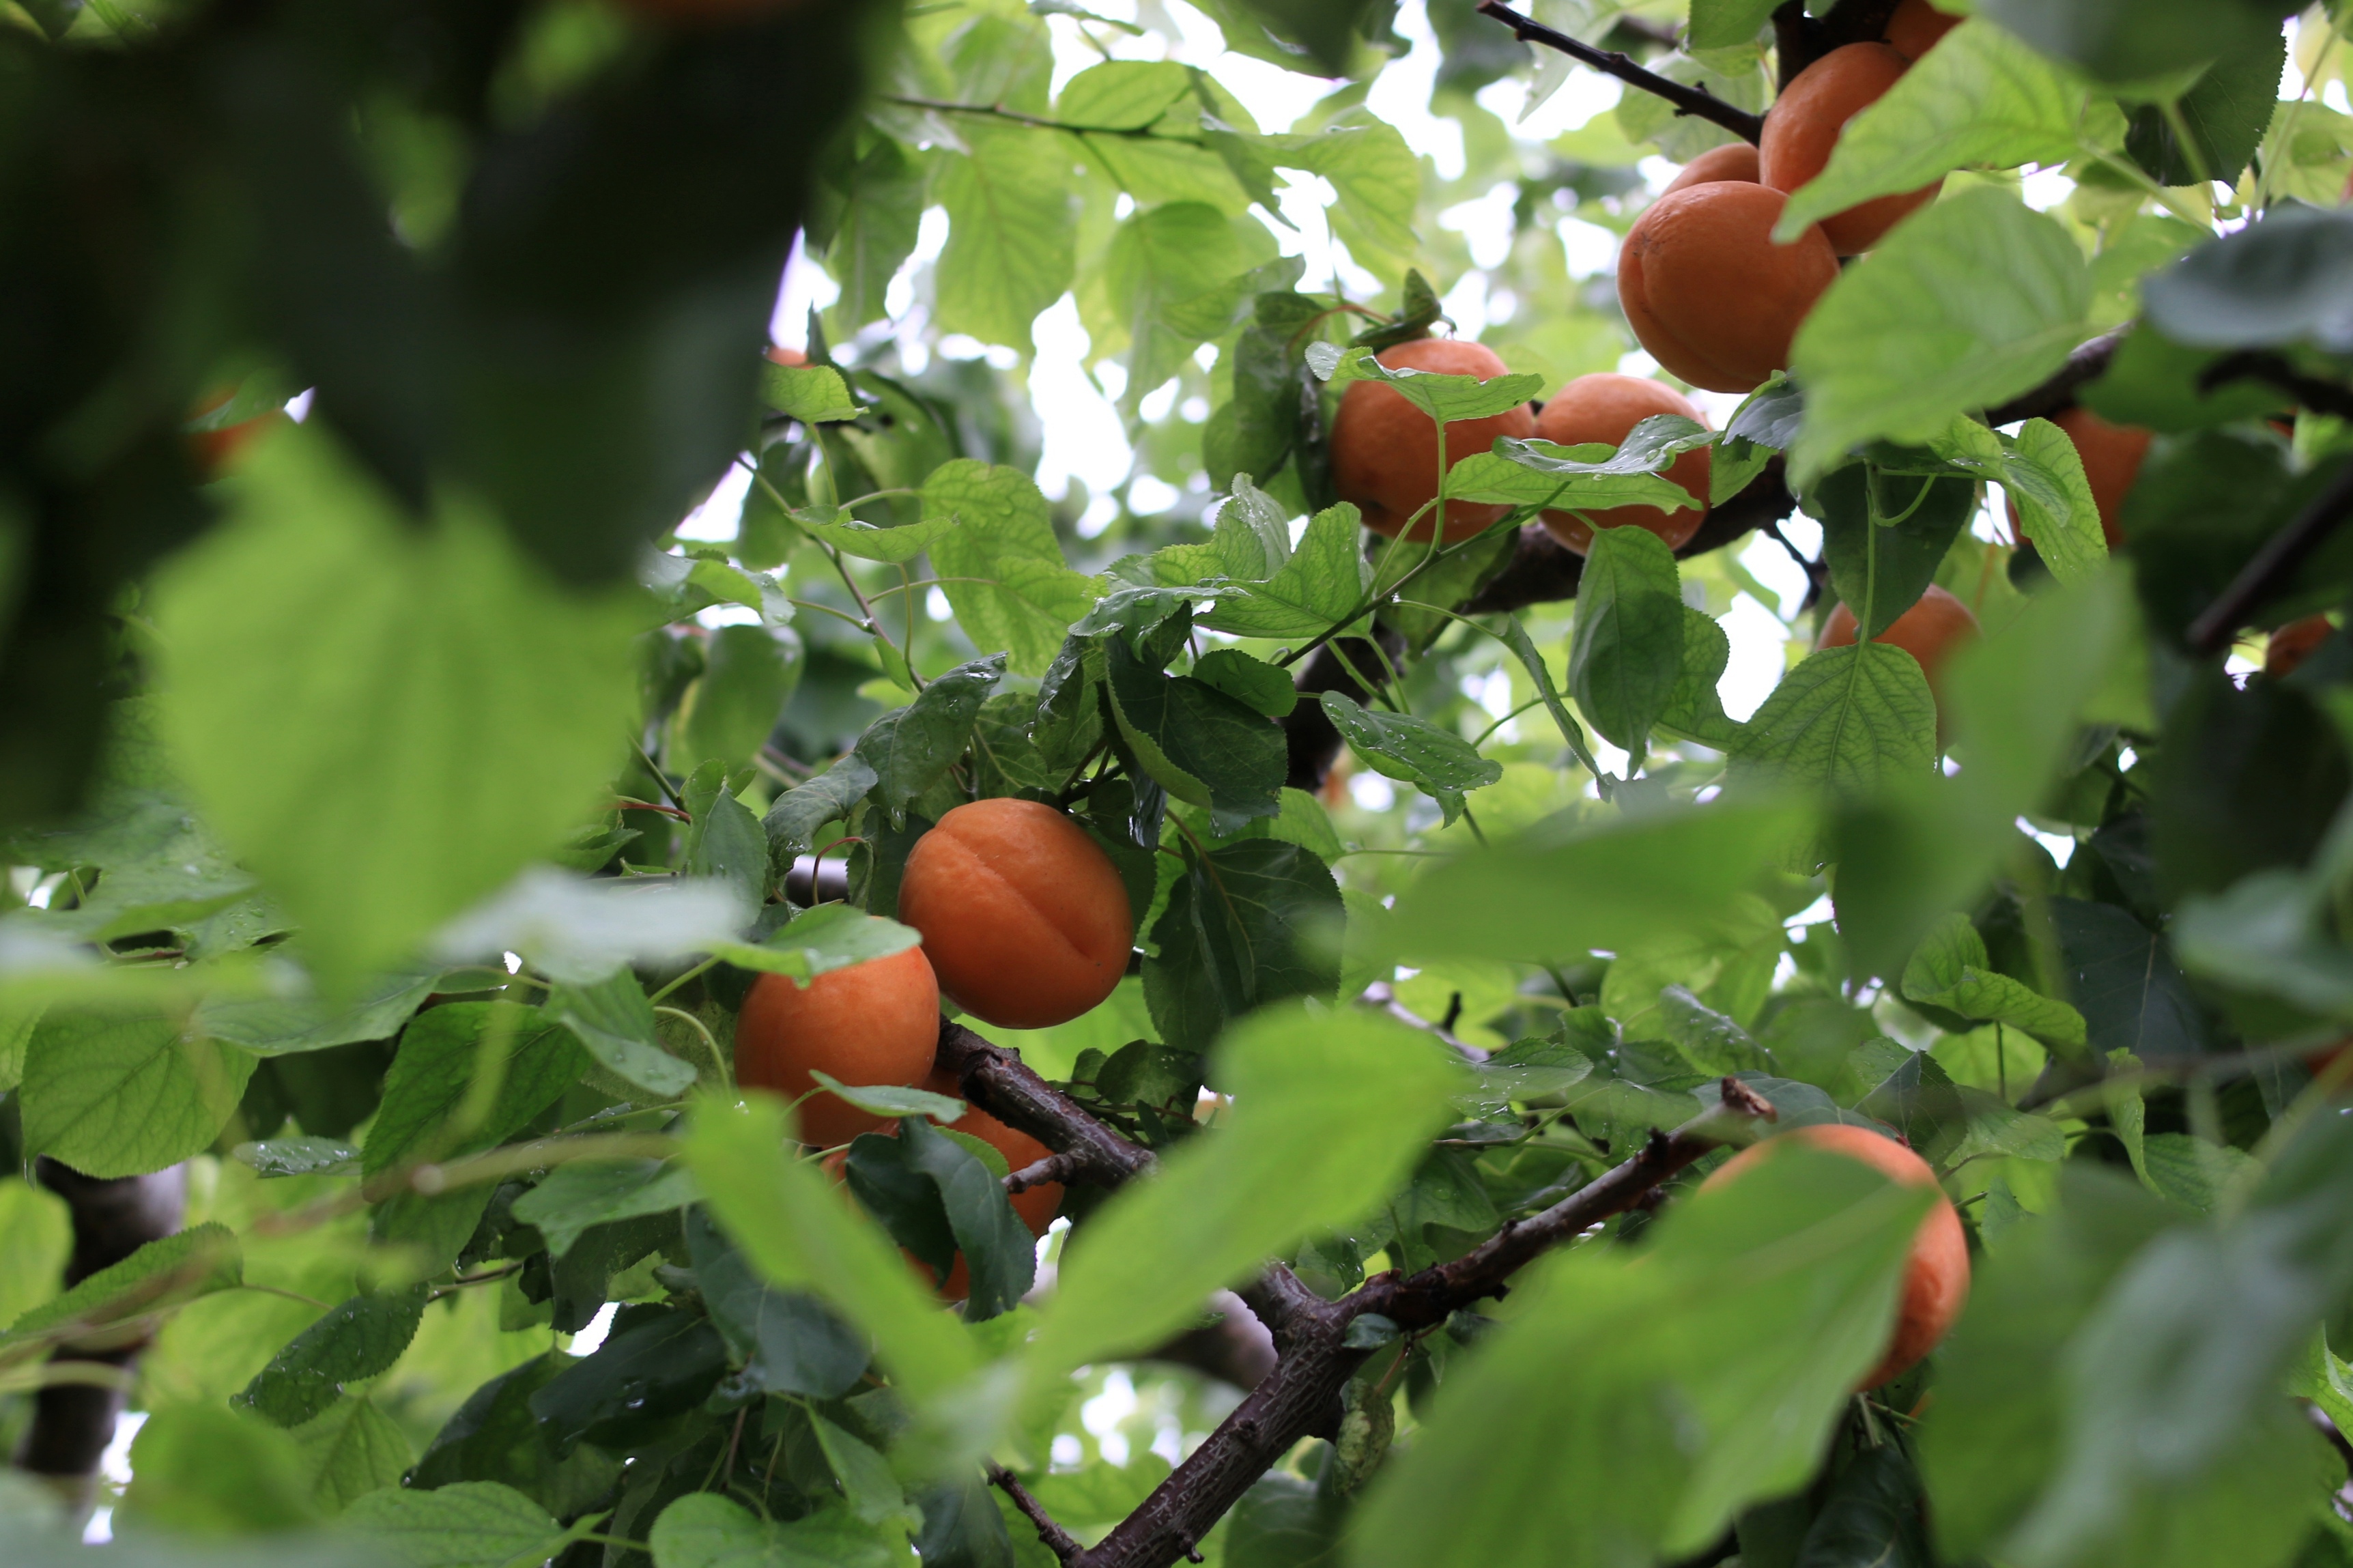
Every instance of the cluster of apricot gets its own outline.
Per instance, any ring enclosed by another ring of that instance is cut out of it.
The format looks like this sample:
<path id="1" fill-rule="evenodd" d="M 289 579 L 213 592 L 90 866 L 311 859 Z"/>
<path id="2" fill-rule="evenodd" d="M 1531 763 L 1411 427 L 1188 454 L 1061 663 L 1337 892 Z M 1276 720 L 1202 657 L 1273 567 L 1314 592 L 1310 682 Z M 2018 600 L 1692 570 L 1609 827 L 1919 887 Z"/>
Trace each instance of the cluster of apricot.
<path id="1" fill-rule="evenodd" d="M 918 840 L 903 868 L 898 916 L 923 935 L 921 946 L 819 974 L 805 984 L 776 973 L 756 980 L 736 1020 L 735 1062 L 738 1083 L 798 1100 L 801 1134 L 809 1144 L 839 1151 L 827 1163 L 839 1176 L 843 1146 L 863 1133 L 894 1134 L 895 1123 L 824 1091 L 813 1074 L 822 1071 L 845 1087 L 918 1087 L 958 1098 L 961 1085 L 935 1066 L 942 995 L 985 1022 L 1013 1028 L 1044 1028 L 1080 1016 L 1105 1000 L 1124 973 L 1134 938 L 1134 920 L 1124 885 L 1108 857 L 1082 828 L 1052 806 L 1024 799 L 995 798 L 957 806 Z M 1049 1156 L 1043 1143 L 973 1107 L 952 1126 L 993 1146 L 1016 1172 Z M 1042 1236 L 1059 1211 L 1063 1189 L 1047 1183 L 1015 1195 L 1012 1205 L 1034 1235 Z M 941 1291 L 960 1300 L 965 1268 L 960 1257 Z"/>

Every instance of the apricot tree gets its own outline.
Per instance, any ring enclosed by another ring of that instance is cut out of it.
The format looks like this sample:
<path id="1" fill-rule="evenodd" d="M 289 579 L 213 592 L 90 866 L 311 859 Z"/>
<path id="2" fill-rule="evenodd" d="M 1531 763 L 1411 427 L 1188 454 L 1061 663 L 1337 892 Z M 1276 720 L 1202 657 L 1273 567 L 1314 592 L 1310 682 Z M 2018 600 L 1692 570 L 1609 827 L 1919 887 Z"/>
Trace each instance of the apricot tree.
<path id="1" fill-rule="evenodd" d="M 1662 1564 L 2315 1568 L 2352 1561 L 2353 1368 L 2336 1350 L 2353 1296 L 2353 126 L 2341 6 L 2263 0 L 1563 0 L 1528 16 L 1497 0 L 16 0 L 0 40 L 0 1563 L 456 1568 L 1097 1568 Z"/>

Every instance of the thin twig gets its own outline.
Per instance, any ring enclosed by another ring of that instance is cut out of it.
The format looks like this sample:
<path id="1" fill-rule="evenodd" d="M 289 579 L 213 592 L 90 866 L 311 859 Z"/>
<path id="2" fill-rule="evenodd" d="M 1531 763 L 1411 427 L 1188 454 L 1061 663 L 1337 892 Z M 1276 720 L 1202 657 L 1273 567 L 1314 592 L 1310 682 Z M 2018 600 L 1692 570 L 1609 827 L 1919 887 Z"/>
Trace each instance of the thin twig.
<path id="1" fill-rule="evenodd" d="M 1649 71 L 1623 53 L 1598 48 L 1527 17 L 1495 0 L 1482 0 L 1478 11 L 1513 28 L 1518 39 L 1547 47 L 1673 104 L 1678 113 L 1706 120 L 1754 144 L 1760 142 L 1764 118 L 1725 102 L 1704 90 Z"/>
<path id="2" fill-rule="evenodd" d="M 1036 1528 L 1039 1540 L 1061 1562 L 1067 1563 L 1084 1551 L 1082 1543 L 1055 1521 L 1044 1508 L 1013 1474 L 992 1461 L 985 1465 L 988 1480 L 1005 1492 L 1018 1509 Z"/>
<path id="3" fill-rule="evenodd" d="M 2220 651 L 2256 610 L 2283 592 L 2307 560 L 2353 513 L 2353 462 L 2348 462 L 2299 516 L 2268 540 L 2219 598 L 2191 623 L 2187 636 L 2193 649 L 2207 656 Z"/>
<path id="4" fill-rule="evenodd" d="M 992 118 L 1033 128 L 1058 131 L 1080 136 L 1101 135 L 1201 147 L 1207 145 L 1200 137 L 1155 134 L 1150 125 L 1129 127 L 1092 126 L 1063 121 L 1005 109 L 1002 105 L 965 103 L 903 95 L 884 95 L 881 101 L 934 111 Z"/>

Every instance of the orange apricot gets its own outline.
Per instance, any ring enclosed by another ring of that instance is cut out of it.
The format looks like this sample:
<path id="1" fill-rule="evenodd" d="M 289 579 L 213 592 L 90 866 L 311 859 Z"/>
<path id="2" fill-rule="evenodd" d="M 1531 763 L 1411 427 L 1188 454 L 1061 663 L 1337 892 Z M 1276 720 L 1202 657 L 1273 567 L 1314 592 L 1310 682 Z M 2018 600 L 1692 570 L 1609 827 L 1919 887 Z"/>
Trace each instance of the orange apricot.
<path id="1" fill-rule="evenodd" d="M 1091 1010 L 1109 995 L 1124 973 L 1134 934 L 1134 917 L 1121 876 L 1103 850 L 1069 816 L 1039 802 L 1006 797 L 977 801 L 954 808 L 920 838 L 908 858 L 899 891 L 898 918 L 917 929 L 943 991 L 966 1011 L 1000 1027 L 1041 1028 L 1066 1022 Z"/>
<path id="2" fill-rule="evenodd" d="M 1332 427 L 1329 445 L 1332 483 L 1339 498 L 1356 505 L 1367 528 L 1395 539 L 1438 494 L 1439 436 L 1431 419 L 1391 386 L 1376 381 L 1357 381 L 1346 386 Z M 1388 368 L 1490 379 L 1506 374 L 1504 363 L 1485 346 L 1466 341 L 1426 339 L 1397 345 L 1377 353 L 1377 362 Z M 1534 416 L 1523 405 L 1489 417 L 1449 422 L 1445 426 L 1446 463 L 1450 468 L 1470 454 L 1489 452 L 1500 437 L 1526 438 L 1534 430 Z M 1501 521 L 1512 510 L 1506 506 L 1451 501 L 1444 504 L 1444 540 L 1449 543 L 1472 537 Z M 1439 508 L 1413 521 L 1411 540 L 1428 542 L 1437 525 Z"/>
<path id="3" fill-rule="evenodd" d="M 1719 180 L 1689 186 L 1660 198 L 1637 221 L 1621 248 L 1618 276 L 1619 297 L 1638 340 L 1665 369 L 1693 385 L 1721 392 L 1748 393 L 1790 362 L 1790 346 L 1801 321 L 1839 274 L 1837 259 L 1818 225 L 1787 246 L 1775 245 L 1770 237 L 1786 204 L 1786 195 L 1765 185 Z"/>
<path id="4" fill-rule="evenodd" d="M 1889 45 L 1859 42 L 1831 51 L 1798 74 L 1766 114 L 1760 149 L 1761 183 L 1784 194 L 1795 192 L 1822 172 L 1848 120 L 1882 97 L 1908 67 L 1909 61 Z M 1911 193 L 1874 198 L 1824 219 L 1820 226 L 1838 256 L 1865 252 L 1903 217 L 1936 196 L 1942 179 Z"/>
<path id="5" fill-rule="evenodd" d="M 1883 1358 L 1857 1385 L 1858 1392 L 1883 1385 L 1911 1369 L 1942 1341 L 1960 1314 L 1969 1290 L 1971 1269 L 1965 1234 L 1956 1208 L 1941 1191 L 1934 1171 L 1907 1147 L 1862 1127 L 1845 1124 L 1819 1124 L 1796 1128 L 1744 1150 L 1706 1179 L 1703 1190 L 1729 1184 L 1792 1142 L 1867 1163 L 1898 1184 L 1937 1190 L 1936 1205 L 1921 1223 L 1906 1266 L 1895 1326 Z"/>
<path id="6" fill-rule="evenodd" d="M 806 366 L 808 363 L 806 353 L 800 350 L 785 346 L 772 345 L 764 351 L 766 358 L 771 362 L 781 366 L 791 367 Z"/>
<path id="7" fill-rule="evenodd" d="M 1884 29 L 1886 43 L 1908 59 L 1916 62 L 1946 35 L 1963 21 L 1966 17 L 1938 9 L 1927 0 L 1902 0 Z"/>
<path id="8" fill-rule="evenodd" d="M 2336 630 L 2326 615 L 2315 615 L 2289 623 L 2271 634 L 2264 658 L 2264 672 L 2271 679 L 2283 679 L 2295 671 Z"/>
<path id="9" fill-rule="evenodd" d="M 1760 155 L 1756 145 L 1744 142 L 1736 142 L 1704 152 L 1688 163 L 1661 193 L 1662 196 L 1694 184 L 1720 182 L 1760 184 Z"/>
<path id="10" fill-rule="evenodd" d="M 1942 667 L 1954 651 L 1978 635 L 1978 623 L 1968 606 L 1941 586 L 1931 584 L 1919 600 L 1873 639 L 1876 642 L 1901 647 L 1919 662 L 1941 710 L 1939 678 Z M 1841 602 L 1827 619 L 1817 643 L 1818 649 L 1851 646 L 1856 642 L 1857 618 L 1851 605 Z"/>
<path id="11" fill-rule="evenodd" d="M 798 1111 L 802 1139 L 826 1148 L 892 1124 L 829 1093 L 817 1093 L 813 1071 L 824 1071 L 844 1086 L 914 1086 L 932 1071 L 940 1026 L 938 985 L 921 947 L 828 972 L 802 986 L 786 974 L 762 974 L 754 984 L 738 1016 L 735 1034 L 735 1067 L 739 1086 L 774 1090 L 792 1100 L 808 1094 Z"/>
<path id="12" fill-rule="evenodd" d="M 1572 381 L 1546 403 L 1536 421 L 1536 437 L 1566 447 L 1588 443 L 1620 446 L 1641 421 L 1658 415 L 1675 415 L 1706 424 L 1701 410 L 1690 400 L 1658 380 L 1605 373 L 1588 374 Z M 1541 515 L 1542 525 L 1562 544 L 1579 554 L 1587 553 L 1594 530 L 1634 525 L 1652 532 L 1672 549 L 1681 548 L 1695 533 L 1706 517 L 1711 468 L 1711 449 L 1703 447 L 1678 456 L 1664 476 L 1688 491 L 1699 504 L 1669 511 L 1653 506 L 1626 506 L 1579 515 L 1569 511 L 1547 510 Z"/>

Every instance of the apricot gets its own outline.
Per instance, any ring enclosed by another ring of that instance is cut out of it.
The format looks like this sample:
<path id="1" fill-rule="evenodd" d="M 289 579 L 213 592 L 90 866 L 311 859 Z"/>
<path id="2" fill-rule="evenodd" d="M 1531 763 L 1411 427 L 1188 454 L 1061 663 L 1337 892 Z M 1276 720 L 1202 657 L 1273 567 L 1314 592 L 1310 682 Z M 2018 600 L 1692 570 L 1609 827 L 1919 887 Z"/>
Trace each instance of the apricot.
<path id="1" fill-rule="evenodd" d="M 1885 28 L 1885 42 L 1908 59 L 1916 62 L 1946 35 L 1964 20 L 1963 16 L 1940 10 L 1925 0 L 1902 0 Z"/>
<path id="2" fill-rule="evenodd" d="M 1795 192 L 1821 173 L 1848 120 L 1882 97 L 1908 67 L 1908 58 L 1885 44 L 1856 43 L 1832 50 L 1805 68 L 1784 89 L 1766 115 L 1759 152 L 1762 184 L 1787 194 Z M 1889 228 L 1938 194 L 1942 179 L 1913 192 L 1874 198 L 1824 219 L 1820 226 L 1831 247 L 1841 257 L 1868 251 Z"/>
<path id="3" fill-rule="evenodd" d="M 1439 436 L 1431 419 L 1392 387 L 1377 381 L 1357 381 L 1346 386 L 1332 427 L 1329 445 L 1332 483 L 1338 497 L 1357 506 L 1366 527 L 1395 539 L 1438 493 Z M 1489 379 L 1507 373 L 1503 361 L 1480 343 L 1453 340 L 1419 340 L 1382 351 L 1376 357 L 1384 367 Z M 1449 422 L 1444 428 L 1448 468 L 1468 456 L 1490 451 L 1500 437 L 1527 438 L 1534 431 L 1534 416 L 1522 405 L 1490 417 Z M 1472 537 L 1500 521 L 1512 510 L 1507 506 L 1451 501 L 1445 504 L 1443 539 L 1450 543 Z M 1439 508 L 1414 521 L 1410 539 L 1427 542 L 1438 525 Z"/>
<path id="4" fill-rule="evenodd" d="M 1643 419 L 1661 415 L 1675 415 L 1706 424 L 1701 410 L 1687 398 L 1658 380 L 1611 374 L 1592 374 L 1575 379 L 1546 403 L 1536 421 L 1536 437 L 1564 446 L 1597 443 L 1618 447 Z M 1641 527 L 1658 536 L 1672 549 L 1681 548 L 1695 533 L 1706 517 L 1711 469 L 1711 450 L 1704 447 L 1680 455 L 1664 474 L 1695 498 L 1699 505 L 1672 510 L 1639 505 L 1602 510 L 1583 517 L 1561 510 L 1542 513 L 1541 523 L 1561 543 L 1580 555 L 1588 552 L 1594 528 Z"/>
<path id="5" fill-rule="evenodd" d="M 805 367 L 808 363 L 806 353 L 800 350 L 784 346 L 772 345 L 765 350 L 765 355 L 771 363 L 786 367 Z"/>
<path id="6" fill-rule="evenodd" d="M 1041 802 L 996 797 L 955 807 L 918 840 L 907 861 L 900 887 L 898 916 L 923 934 L 923 949 L 944 993 L 966 1011 L 992 1024 L 1013 1028 L 1044 1028 L 1076 1018 L 1105 1000 L 1124 974 L 1135 923 L 1121 876 L 1103 850 L 1068 816 Z"/>
<path id="7" fill-rule="evenodd" d="M 917 1085 L 931 1072 L 940 1031 L 938 984 L 921 947 L 821 973 L 803 986 L 787 975 L 766 973 L 756 979 L 737 1016 L 734 1065 L 739 1086 L 771 1089 L 790 1099 L 810 1096 L 798 1109 L 802 1139 L 826 1148 L 892 1124 L 829 1093 L 818 1093 L 813 1071 L 823 1071 L 847 1087 Z"/>
<path id="8" fill-rule="evenodd" d="M 1708 150 L 1693 159 L 1661 193 L 1662 196 L 1694 184 L 1720 182 L 1760 184 L 1759 153 L 1756 145 L 1744 142 L 1737 142 Z"/>
<path id="9" fill-rule="evenodd" d="M 2068 435 L 2083 463 L 2107 544 L 2113 552 L 2126 542 L 2117 521 L 2121 508 L 2137 480 L 2154 433 L 2145 427 L 2114 425 L 2086 408 L 2076 405 L 2052 416 L 2052 421 Z M 2021 539 L 2026 537 L 2014 502 L 2010 507 L 2010 521 Z"/>
<path id="10" fill-rule="evenodd" d="M 1867 1163 L 1898 1184 L 1937 1190 L 1936 1203 L 1919 1226 L 1906 1266 L 1897 1319 L 1885 1354 L 1857 1385 L 1857 1392 L 1884 1385 L 1912 1368 L 1942 1341 L 1959 1315 L 1968 1293 L 1971 1271 L 1965 1234 L 1955 1206 L 1942 1193 L 1933 1170 L 1907 1147 L 1862 1127 L 1846 1124 L 1819 1124 L 1796 1128 L 1744 1150 L 1706 1179 L 1703 1191 L 1729 1184 L 1792 1142 Z"/>
<path id="11" fill-rule="evenodd" d="M 1978 623 L 1968 606 L 1942 587 L 1931 584 L 1922 597 L 1875 637 L 1874 642 L 1901 647 L 1919 662 L 1941 711 L 1940 670 L 1952 653 L 1978 634 Z M 1856 642 L 1858 620 L 1851 605 L 1841 602 L 1827 619 L 1817 643 L 1818 649 L 1851 646 Z"/>
<path id="12" fill-rule="evenodd" d="M 269 428 L 291 423 L 290 416 L 278 407 L 253 417 L 225 426 L 187 430 L 185 437 L 190 453 L 206 479 L 217 478 L 253 439 Z M 190 411 L 190 421 L 199 420 L 221 408 L 236 395 L 237 387 L 225 385 L 204 395 Z"/>
<path id="13" fill-rule="evenodd" d="M 2301 666 L 2336 629 L 2326 615 L 2315 615 L 2292 622 L 2274 632 L 2269 639 L 2264 659 L 2264 673 L 2273 679 L 2284 679 Z"/>
<path id="14" fill-rule="evenodd" d="M 1719 181 L 1692 185 L 1662 197 L 1642 214 L 1621 247 L 1618 277 L 1620 300 L 1641 345 L 1668 371 L 1693 385 L 1718 392 L 1747 393 L 1790 362 L 1790 346 L 1801 321 L 1839 274 L 1837 259 L 1818 225 L 1787 246 L 1775 245 L 1770 237 L 1786 204 L 1786 195 L 1764 185 Z"/>

